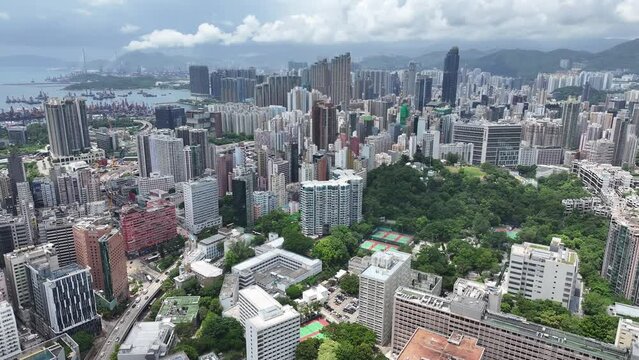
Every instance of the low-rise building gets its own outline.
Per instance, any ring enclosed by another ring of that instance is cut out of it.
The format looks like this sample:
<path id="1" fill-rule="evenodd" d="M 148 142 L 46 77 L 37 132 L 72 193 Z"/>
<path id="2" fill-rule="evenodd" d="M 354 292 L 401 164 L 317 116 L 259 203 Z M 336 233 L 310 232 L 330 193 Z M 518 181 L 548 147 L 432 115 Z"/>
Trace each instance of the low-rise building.
<path id="1" fill-rule="evenodd" d="M 67 334 L 63 334 L 61 335 L 43 342 L 27 349 L 16 355 L 14 358 L 22 360 L 58 360 L 62 359 L 67 360 L 80 360 L 80 353 L 78 344 Z"/>
<path id="2" fill-rule="evenodd" d="M 320 273 L 322 270 L 322 264 L 321 260 L 307 258 L 289 251 L 278 249 L 274 249 L 263 254 L 249 259 L 232 267 L 232 273 L 238 275 L 240 288 L 244 288 L 251 285 L 256 284 L 271 293 L 284 292 L 287 287 L 300 282 L 310 277 Z"/>
<path id="3" fill-rule="evenodd" d="M 224 279 L 222 287 L 219 296 L 219 300 L 221 305 L 225 311 L 229 309 L 234 306 L 237 302 L 239 290 L 239 276 L 235 274 L 227 274 Z"/>
<path id="4" fill-rule="evenodd" d="M 399 354 L 397 360 L 447 359 L 464 360 L 482 360 L 485 349 L 477 344 L 477 339 L 472 337 L 466 336 L 458 332 L 454 332 L 448 337 L 439 334 L 422 328 L 417 328 L 408 342 Z"/>
<path id="5" fill-rule="evenodd" d="M 178 296 L 176 297 L 168 297 L 162 301 L 162 305 L 155 318 L 156 322 L 161 321 L 169 321 L 174 324 L 190 323 L 195 324 L 196 322 L 198 313 L 200 296 Z"/>
<path id="6" fill-rule="evenodd" d="M 213 283 L 219 277 L 223 276 L 223 269 L 219 268 L 204 260 L 200 260 L 192 263 L 189 265 L 190 271 L 194 274 L 197 279 L 199 284 L 204 287 L 209 285 Z"/>
<path id="7" fill-rule="evenodd" d="M 167 354 L 174 342 L 174 327 L 176 326 L 169 321 L 156 321 L 154 322 L 138 322 L 134 324 L 126 339 L 121 343 L 118 353 L 118 360 L 157 360 Z"/>

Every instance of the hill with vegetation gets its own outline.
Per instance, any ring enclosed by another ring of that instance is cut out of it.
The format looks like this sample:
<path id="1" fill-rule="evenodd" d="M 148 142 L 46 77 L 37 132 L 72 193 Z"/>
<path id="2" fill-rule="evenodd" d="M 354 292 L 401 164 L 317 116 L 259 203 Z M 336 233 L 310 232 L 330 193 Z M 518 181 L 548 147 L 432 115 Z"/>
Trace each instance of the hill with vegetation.
<path id="1" fill-rule="evenodd" d="M 583 87 L 579 86 L 569 86 L 555 89 L 552 93 L 553 98 L 559 101 L 565 100 L 571 97 L 576 98 L 582 95 Z M 607 101 L 606 100 L 606 93 L 592 88 L 590 90 L 590 97 L 589 102 L 595 104 Z"/>

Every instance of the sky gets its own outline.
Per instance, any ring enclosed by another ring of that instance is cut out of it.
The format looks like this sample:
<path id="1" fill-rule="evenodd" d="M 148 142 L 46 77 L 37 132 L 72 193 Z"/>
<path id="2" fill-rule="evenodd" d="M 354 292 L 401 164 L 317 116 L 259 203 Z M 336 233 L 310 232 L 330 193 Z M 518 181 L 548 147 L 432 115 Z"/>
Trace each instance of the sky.
<path id="1" fill-rule="evenodd" d="M 295 0 L 8 0 L 0 0 L 0 55 L 35 54 L 71 59 L 80 57 L 84 47 L 91 58 L 111 58 L 129 51 L 144 50 L 190 55 L 227 49 L 230 57 L 235 49 L 245 52 L 270 46 L 289 45 L 293 48 L 318 49 L 334 47 L 380 49 L 394 46 L 409 49 L 435 44 L 440 47 L 453 43 L 476 44 L 480 47 L 518 46 L 529 47 L 565 47 L 587 49 L 594 39 L 617 41 L 639 37 L 639 0 L 321 0 L 317 1 Z"/>

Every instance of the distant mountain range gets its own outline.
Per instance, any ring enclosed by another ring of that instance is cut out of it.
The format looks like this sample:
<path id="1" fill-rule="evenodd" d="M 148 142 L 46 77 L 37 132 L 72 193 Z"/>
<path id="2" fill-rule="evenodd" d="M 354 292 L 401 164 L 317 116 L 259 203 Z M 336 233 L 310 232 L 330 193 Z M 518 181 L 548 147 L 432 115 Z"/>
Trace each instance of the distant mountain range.
<path id="1" fill-rule="evenodd" d="M 639 38 L 616 45 L 600 52 L 591 52 L 563 49 L 548 51 L 513 49 L 500 49 L 485 51 L 472 49 L 460 50 L 460 65 L 472 68 L 476 67 L 494 74 L 532 79 L 540 72 L 551 72 L 560 70 L 559 63 L 562 58 L 585 64 L 585 70 L 606 70 L 627 69 L 639 74 Z M 207 64 L 213 67 L 226 66 L 230 63 L 236 66 L 247 66 L 242 64 L 251 63 L 256 66 L 262 66 L 270 55 L 266 53 L 250 56 L 241 55 L 238 59 L 196 57 L 177 55 L 169 55 L 158 52 L 128 52 L 111 61 L 105 60 L 94 60 L 87 63 L 88 69 L 121 70 L 132 72 L 142 68 L 149 70 L 185 70 L 190 63 Z M 446 51 L 433 51 L 414 57 L 402 55 L 385 55 L 369 56 L 354 64 L 354 68 L 389 69 L 404 69 L 411 60 L 417 62 L 422 69 L 442 68 Z M 30 55 L 16 55 L 12 56 L 0 56 L 0 67 L 38 67 L 80 69 L 82 64 L 49 57 Z"/>
<path id="2" fill-rule="evenodd" d="M 534 78 L 538 72 L 552 72 L 560 69 L 559 64 L 561 59 L 567 59 L 585 64 L 585 70 L 607 70 L 626 69 L 639 73 L 639 38 L 616 45 L 606 50 L 595 53 L 565 49 L 552 50 L 547 52 L 535 50 L 506 49 L 482 52 L 478 50 L 460 50 L 460 65 L 473 68 L 477 67 L 494 74 L 527 78 Z M 415 61 L 424 69 L 435 67 L 442 68 L 446 52 L 436 51 L 412 58 L 404 56 L 374 56 L 364 58 L 359 64 L 362 68 L 391 69 L 398 69 L 405 68 L 409 61 Z"/>

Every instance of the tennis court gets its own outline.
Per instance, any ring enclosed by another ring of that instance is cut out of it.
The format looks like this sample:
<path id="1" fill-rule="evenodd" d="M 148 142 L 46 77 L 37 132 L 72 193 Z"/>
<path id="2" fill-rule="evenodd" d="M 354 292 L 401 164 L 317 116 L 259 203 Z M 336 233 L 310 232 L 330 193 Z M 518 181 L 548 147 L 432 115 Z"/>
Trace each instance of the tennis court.
<path id="1" fill-rule="evenodd" d="M 371 237 L 372 240 L 374 240 L 393 244 L 402 245 L 407 245 L 413 242 L 413 236 L 408 235 L 396 232 L 390 229 L 386 228 L 377 228 Z"/>
<path id="2" fill-rule="evenodd" d="M 324 318 L 318 318 L 320 319 L 313 320 L 304 324 L 300 328 L 300 342 L 306 340 L 310 338 L 317 338 L 321 339 L 325 337 L 320 332 L 323 328 L 329 324 Z"/>
<path id="3" fill-rule="evenodd" d="M 397 245 L 393 245 L 377 241 L 371 240 L 366 240 L 359 246 L 361 249 L 368 250 L 374 252 L 385 251 L 389 250 L 390 251 L 399 249 Z"/>

